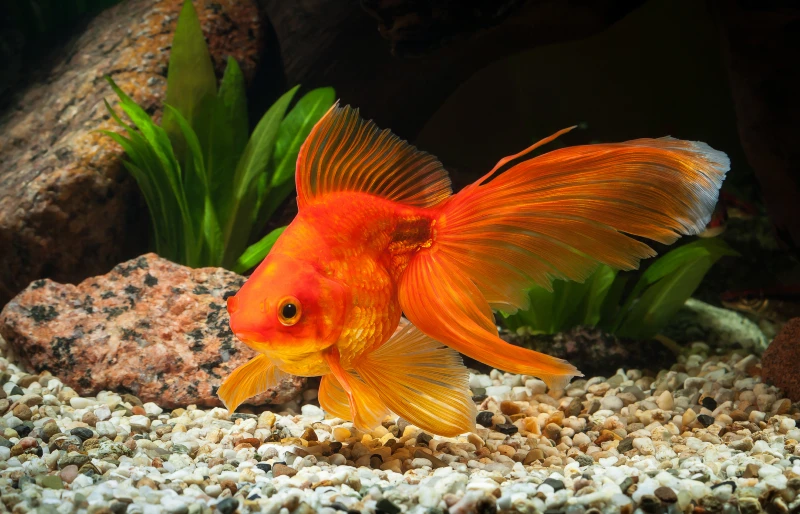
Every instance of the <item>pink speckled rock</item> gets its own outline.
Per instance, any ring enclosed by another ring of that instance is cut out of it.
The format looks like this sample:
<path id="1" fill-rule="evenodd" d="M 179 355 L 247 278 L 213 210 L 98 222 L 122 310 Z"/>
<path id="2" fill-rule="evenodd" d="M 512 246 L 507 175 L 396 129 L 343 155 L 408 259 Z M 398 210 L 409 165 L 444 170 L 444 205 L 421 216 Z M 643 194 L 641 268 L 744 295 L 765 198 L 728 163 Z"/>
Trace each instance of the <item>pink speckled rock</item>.
<path id="1" fill-rule="evenodd" d="M 88 279 L 76 286 L 41 280 L 34 282 L 7 305 L 0 314 L 0 332 L 22 362 L 36 372 L 47 369 L 82 395 L 93 395 L 102 389 L 135 394 L 144 402 L 154 402 L 167 409 L 194 404 L 201 406 L 222 406 L 215 393 L 224 378 L 238 366 L 255 356 L 254 352 L 236 340 L 230 330 L 225 298 L 240 288 L 245 278 L 220 268 L 191 269 L 160 258 L 154 254 L 148 254 L 118 265 L 106 275 Z M 253 405 L 286 402 L 302 391 L 306 380 L 295 376 L 276 388 L 249 401 Z"/>

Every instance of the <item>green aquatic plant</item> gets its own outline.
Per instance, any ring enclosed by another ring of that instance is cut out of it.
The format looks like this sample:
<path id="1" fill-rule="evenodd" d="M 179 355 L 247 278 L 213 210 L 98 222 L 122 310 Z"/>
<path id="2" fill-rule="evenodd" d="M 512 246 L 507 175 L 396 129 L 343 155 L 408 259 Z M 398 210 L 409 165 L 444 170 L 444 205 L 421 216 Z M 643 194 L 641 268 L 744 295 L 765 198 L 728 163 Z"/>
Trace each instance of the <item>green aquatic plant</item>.
<path id="1" fill-rule="evenodd" d="M 602 265 L 583 283 L 555 280 L 551 291 L 538 286 L 529 290 L 530 304 L 529 309 L 505 316 L 505 325 L 512 330 L 526 328 L 538 333 L 556 333 L 577 326 L 597 326 L 622 337 L 646 339 L 658 334 L 697 288 L 714 263 L 724 256 L 739 255 L 721 239 L 712 238 L 698 240 L 672 250 L 654 261 L 641 276 L 633 288 L 625 296 L 625 291 L 630 275 Z"/>
<path id="2" fill-rule="evenodd" d="M 315 89 L 300 98 L 290 111 L 289 106 L 297 92 L 299 85 L 285 93 L 269 108 L 248 138 L 248 121 L 244 77 L 235 59 L 229 58 L 219 88 L 197 15 L 190 1 L 186 0 L 177 22 L 168 69 L 166 96 L 161 127 L 107 76 L 120 101 L 120 107 L 134 125 L 128 125 L 106 101 L 106 107 L 128 136 L 111 131 L 102 131 L 120 144 L 128 155 L 124 164 L 139 185 L 150 212 L 155 250 L 161 256 L 192 267 L 221 266 L 242 273 L 253 267 L 264 258 L 283 229 L 276 229 L 248 247 L 261 234 L 278 206 L 292 192 L 295 166 L 300 146 L 315 124 L 334 103 L 334 91 L 330 88 Z"/>

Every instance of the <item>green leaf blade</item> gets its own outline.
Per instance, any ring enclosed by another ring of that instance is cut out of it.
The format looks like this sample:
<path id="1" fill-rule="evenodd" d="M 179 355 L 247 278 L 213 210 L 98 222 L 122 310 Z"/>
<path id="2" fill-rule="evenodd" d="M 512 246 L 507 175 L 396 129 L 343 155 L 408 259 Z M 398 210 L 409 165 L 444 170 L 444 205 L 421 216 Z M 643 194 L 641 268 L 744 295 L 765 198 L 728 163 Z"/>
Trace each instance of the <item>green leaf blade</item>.
<path id="1" fill-rule="evenodd" d="M 245 251 L 237 260 L 233 267 L 233 271 L 241 274 L 258 265 L 268 254 L 281 235 L 287 227 L 281 227 L 272 231 L 256 243 L 248 247 Z"/>

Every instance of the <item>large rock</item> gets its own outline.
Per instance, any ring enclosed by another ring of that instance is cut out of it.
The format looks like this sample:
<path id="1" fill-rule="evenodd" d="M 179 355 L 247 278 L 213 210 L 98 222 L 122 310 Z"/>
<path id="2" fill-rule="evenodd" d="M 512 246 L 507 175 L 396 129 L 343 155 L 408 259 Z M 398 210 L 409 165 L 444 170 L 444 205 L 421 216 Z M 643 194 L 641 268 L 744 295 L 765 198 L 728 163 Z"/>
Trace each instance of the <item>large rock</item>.
<path id="1" fill-rule="evenodd" d="M 254 352 L 236 340 L 230 330 L 225 298 L 237 291 L 244 281 L 243 277 L 219 268 L 190 269 L 160 258 L 152 253 L 118 265 L 107 275 L 88 279 L 76 286 L 60 284 L 45 279 L 37 281 L 6 305 L 0 315 L 0 333 L 18 358 L 34 372 L 48 370 L 82 395 L 93 395 L 104 389 L 136 394 L 143 402 L 153 402 L 168 408 L 193 404 L 204 406 L 221 406 L 215 393 L 222 381 L 237 367 L 255 356 Z M 291 399 L 303 389 L 304 379 L 293 377 L 274 389 L 251 400 L 251 404 L 282 403 Z"/>
<path id="2" fill-rule="evenodd" d="M 764 381 L 777 386 L 784 390 L 786 396 L 794 402 L 800 402 L 800 318 L 793 318 L 783 328 L 771 343 L 762 357 L 762 377 Z"/>
<path id="3" fill-rule="evenodd" d="M 0 117 L 0 307 L 35 278 L 48 277 L 61 281 L 75 282 L 93 274 L 105 272 L 127 255 L 141 250 L 141 228 L 147 225 L 146 209 L 136 208 L 136 188 L 121 165 L 121 149 L 112 141 L 94 130 L 114 128 L 103 104 L 103 98 L 113 101 L 116 97 L 102 77 L 107 74 L 149 112 L 158 116 L 166 86 L 166 72 L 174 26 L 183 0 L 128 0 L 94 18 L 81 37 L 62 48 L 45 70 L 31 80 L 31 85 L 10 102 L 10 107 Z M 228 55 L 236 57 L 247 77 L 253 77 L 264 38 L 253 0 L 201 0 L 195 2 L 216 68 L 221 70 Z"/>

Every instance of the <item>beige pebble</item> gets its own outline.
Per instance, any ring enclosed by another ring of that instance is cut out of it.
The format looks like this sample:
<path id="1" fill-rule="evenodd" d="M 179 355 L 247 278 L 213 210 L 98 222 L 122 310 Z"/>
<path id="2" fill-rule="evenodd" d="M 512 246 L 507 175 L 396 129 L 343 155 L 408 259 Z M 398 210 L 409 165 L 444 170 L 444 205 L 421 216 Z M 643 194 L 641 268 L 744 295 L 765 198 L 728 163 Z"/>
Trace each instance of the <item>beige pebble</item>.
<path id="1" fill-rule="evenodd" d="M 333 431 L 333 437 L 335 441 L 339 442 L 343 442 L 347 440 L 347 439 L 351 437 L 351 432 L 347 428 L 341 427 L 336 427 Z"/>
<path id="2" fill-rule="evenodd" d="M 669 391 L 665 391 L 657 398 L 656 403 L 660 409 L 667 411 L 673 410 L 674 404 L 674 399 L 672 393 Z"/>

